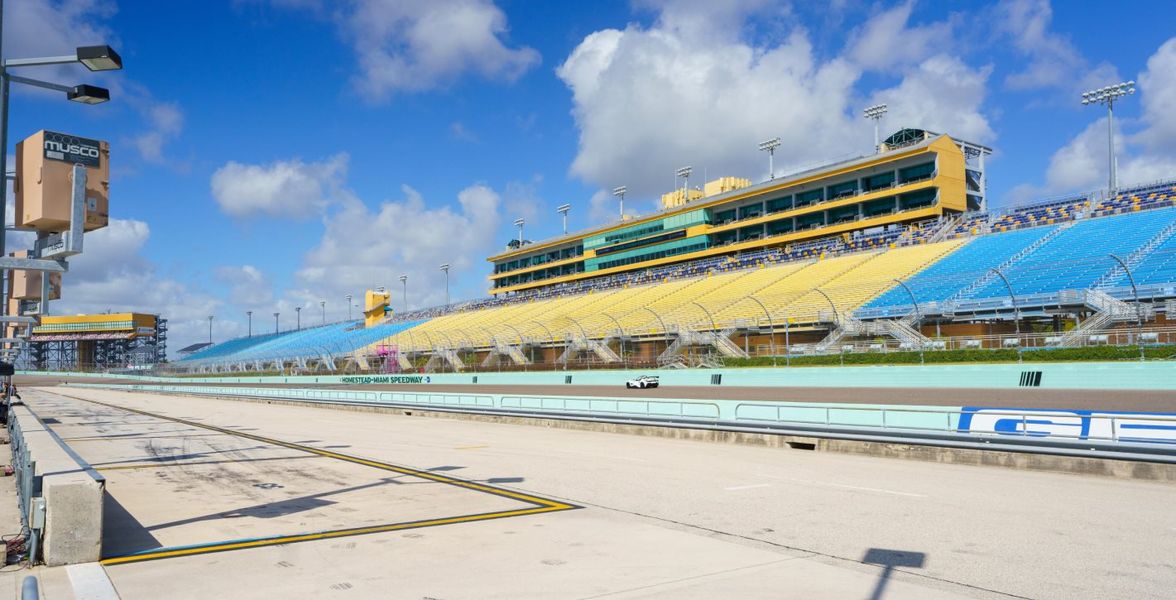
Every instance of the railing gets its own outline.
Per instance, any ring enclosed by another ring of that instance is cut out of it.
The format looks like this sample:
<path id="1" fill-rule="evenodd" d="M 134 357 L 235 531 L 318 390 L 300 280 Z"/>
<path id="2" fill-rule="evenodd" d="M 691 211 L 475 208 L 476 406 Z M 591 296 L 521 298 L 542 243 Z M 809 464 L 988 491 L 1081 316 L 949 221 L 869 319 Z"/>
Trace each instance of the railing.
<path id="1" fill-rule="evenodd" d="M 36 474 L 36 463 L 31 457 L 19 420 L 10 412 L 7 416 L 7 425 L 12 455 L 12 466 L 14 473 L 21 516 L 22 535 L 25 541 L 29 563 L 34 563 L 38 554 L 42 525 L 33 515 L 38 509 L 37 501 L 41 494 L 41 477 Z"/>

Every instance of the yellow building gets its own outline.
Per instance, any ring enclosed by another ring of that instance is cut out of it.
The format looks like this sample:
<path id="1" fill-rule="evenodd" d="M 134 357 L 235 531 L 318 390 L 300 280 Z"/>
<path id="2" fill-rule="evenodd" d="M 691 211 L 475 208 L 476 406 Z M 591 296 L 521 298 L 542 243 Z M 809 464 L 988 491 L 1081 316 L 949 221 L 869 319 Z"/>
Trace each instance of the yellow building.
<path id="1" fill-rule="evenodd" d="M 990 152 L 987 148 L 918 129 L 904 129 L 887 138 L 880 153 L 835 163 L 751 186 L 747 180 L 727 176 L 705 184 L 703 191 L 691 190 L 687 198 L 681 189 L 662 196 L 663 210 L 578 234 L 555 238 L 514 248 L 488 258 L 493 267 L 489 292 L 495 295 L 698 259 L 813 241 L 849 233 L 925 221 L 980 208 L 984 205 L 983 156 Z"/>

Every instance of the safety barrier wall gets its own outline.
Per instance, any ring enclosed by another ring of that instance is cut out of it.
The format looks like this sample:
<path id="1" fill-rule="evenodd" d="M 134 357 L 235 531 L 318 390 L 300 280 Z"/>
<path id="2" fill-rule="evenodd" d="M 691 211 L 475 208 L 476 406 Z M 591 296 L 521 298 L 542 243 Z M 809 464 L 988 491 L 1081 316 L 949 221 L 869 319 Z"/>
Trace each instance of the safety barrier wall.
<path id="1" fill-rule="evenodd" d="M 448 410 L 479 411 L 522 415 L 625 420 L 654 423 L 703 424 L 719 427 L 777 425 L 810 428 L 814 431 L 844 431 L 928 433 L 1010 437 L 1035 440 L 1085 440 L 1101 442 L 1158 445 L 1176 445 L 1176 414 L 1103 411 L 1011 409 L 976 407 L 908 406 L 785 402 L 751 402 L 732 400 L 643 399 L 572 396 L 365 391 L 294 388 L 143 385 L 76 384 L 83 387 L 215 396 L 264 398 L 346 404 L 410 406 Z"/>
<path id="2" fill-rule="evenodd" d="M 480 373 L 472 374 L 326 375 L 300 375 L 294 376 L 173 378 L 118 375 L 105 377 L 158 383 L 311 384 L 423 384 L 552 385 L 590 385 L 623 386 L 625 381 L 637 375 L 650 374 L 659 376 L 663 386 L 704 386 L 716 384 L 725 386 L 800 387 L 1022 388 L 1027 381 L 1046 389 L 1176 390 L 1176 363 L 1163 361 L 1151 362 L 1114 362 L 876 366 L 656 370 L 650 371 L 607 370 Z M 93 377 L 86 374 L 21 372 L 29 375 L 76 376 Z"/>
<path id="3" fill-rule="evenodd" d="M 20 474 L 30 479 L 28 490 L 22 489 L 21 499 L 29 528 L 38 529 L 41 543 L 41 559 L 48 566 L 94 562 L 100 558 L 103 516 L 104 478 L 73 452 L 25 405 L 14 405 L 9 412 L 10 432 L 19 433 L 20 441 L 14 444 L 14 452 L 20 452 L 19 460 L 29 470 Z M 37 562 L 36 547 L 31 547 L 30 562 Z"/>

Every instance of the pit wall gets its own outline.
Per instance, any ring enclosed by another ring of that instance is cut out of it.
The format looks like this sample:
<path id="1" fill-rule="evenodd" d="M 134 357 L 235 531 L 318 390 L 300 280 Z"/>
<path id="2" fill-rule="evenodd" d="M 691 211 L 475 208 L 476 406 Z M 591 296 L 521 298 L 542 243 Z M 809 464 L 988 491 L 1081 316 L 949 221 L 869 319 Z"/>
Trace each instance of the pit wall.
<path id="1" fill-rule="evenodd" d="M 615 370 L 402 374 L 268 376 L 153 377 L 149 376 L 21 371 L 25 375 L 72 377 L 97 377 L 158 383 L 184 384 L 199 383 L 268 384 L 414 384 L 571 385 L 623 386 L 626 380 L 644 374 L 659 376 L 662 386 L 696 386 L 815 387 L 1000 389 L 1026 387 L 1053 389 L 1176 390 L 1176 362 L 1078 362 L 1056 363 L 817 367 L 654 370 L 637 371 Z"/>

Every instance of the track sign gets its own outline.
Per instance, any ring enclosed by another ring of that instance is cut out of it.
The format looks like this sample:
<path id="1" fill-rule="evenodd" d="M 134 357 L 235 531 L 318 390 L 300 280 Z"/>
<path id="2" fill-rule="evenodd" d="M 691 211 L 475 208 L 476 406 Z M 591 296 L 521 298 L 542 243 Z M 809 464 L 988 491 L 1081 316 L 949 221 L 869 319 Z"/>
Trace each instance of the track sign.
<path id="1" fill-rule="evenodd" d="M 46 130 L 44 134 L 44 159 L 65 162 L 71 164 L 81 164 L 87 167 L 96 168 L 100 166 L 100 141 Z"/>

